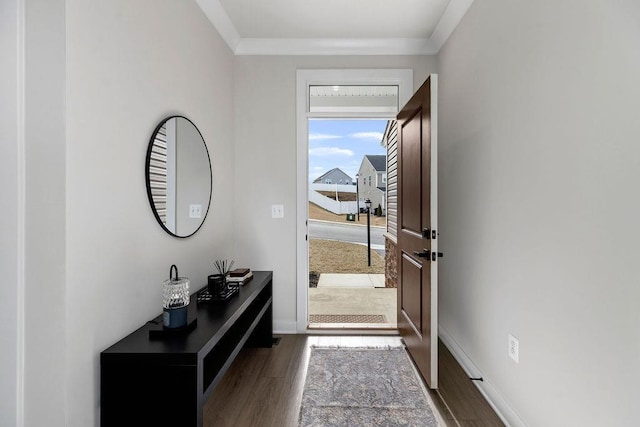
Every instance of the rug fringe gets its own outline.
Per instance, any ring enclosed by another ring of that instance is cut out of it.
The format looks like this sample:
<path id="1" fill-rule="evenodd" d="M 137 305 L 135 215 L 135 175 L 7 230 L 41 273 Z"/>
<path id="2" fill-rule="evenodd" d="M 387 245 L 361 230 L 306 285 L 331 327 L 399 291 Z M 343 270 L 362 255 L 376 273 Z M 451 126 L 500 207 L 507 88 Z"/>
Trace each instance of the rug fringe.
<path id="1" fill-rule="evenodd" d="M 391 345 L 369 346 L 353 346 L 331 345 L 318 345 L 314 344 L 309 346 L 312 349 L 333 349 L 356 350 L 404 350 L 406 347 L 400 344 L 396 345 Z"/>

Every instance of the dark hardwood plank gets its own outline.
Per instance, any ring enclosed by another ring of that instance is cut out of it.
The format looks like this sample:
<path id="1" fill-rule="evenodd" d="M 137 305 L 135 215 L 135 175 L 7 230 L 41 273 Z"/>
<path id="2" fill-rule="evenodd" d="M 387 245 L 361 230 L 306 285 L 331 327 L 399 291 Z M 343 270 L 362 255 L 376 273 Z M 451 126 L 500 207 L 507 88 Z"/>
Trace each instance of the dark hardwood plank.
<path id="1" fill-rule="evenodd" d="M 263 367 L 264 359 L 256 356 L 260 349 L 243 349 L 238 356 L 220 383 L 206 403 L 203 410 L 204 414 L 204 426 L 228 426 L 236 425 L 235 422 L 242 412 L 247 402 L 254 398 L 252 393 L 256 378 Z"/>
<path id="2" fill-rule="evenodd" d="M 246 348 L 242 350 L 204 406 L 204 425 L 208 427 L 245 427 L 255 426 L 294 427 L 298 426 L 298 419 L 311 345 L 315 338 L 307 335 L 283 335 L 280 344 L 271 349 L 257 348 Z M 430 390 L 430 395 L 435 407 L 445 421 L 445 427 L 491 427 L 504 426 L 445 346 L 440 343 L 439 383 L 441 388 L 436 391 Z M 367 346 L 367 340 L 375 340 L 377 337 L 359 337 L 345 338 L 335 337 L 336 343 L 350 343 Z M 371 341 L 371 345 L 377 345 L 377 341 Z"/>
<path id="3" fill-rule="evenodd" d="M 505 426 L 496 414 L 444 344 L 439 340 L 439 386 L 438 393 L 450 409 L 454 418 L 459 422 L 461 426 L 496 427 Z"/>

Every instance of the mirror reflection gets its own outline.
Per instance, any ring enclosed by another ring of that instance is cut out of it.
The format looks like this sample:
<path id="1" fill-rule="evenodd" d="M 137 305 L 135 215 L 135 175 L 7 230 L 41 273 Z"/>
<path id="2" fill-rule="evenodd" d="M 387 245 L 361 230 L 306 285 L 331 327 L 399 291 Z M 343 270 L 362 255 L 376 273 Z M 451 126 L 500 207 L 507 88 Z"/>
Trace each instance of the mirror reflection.
<path id="1" fill-rule="evenodd" d="M 162 121 L 156 128 L 151 138 L 147 152 L 146 167 L 146 179 L 147 191 L 151 207 L 155 217 L 165 231 L 177 237 L 190 237 L 202 226 L 209 209 L 212 189 L 212 175 L 209 154 L 204 139 L 195 125 L 187 118 L 180 116 L 172 116 Z"/>

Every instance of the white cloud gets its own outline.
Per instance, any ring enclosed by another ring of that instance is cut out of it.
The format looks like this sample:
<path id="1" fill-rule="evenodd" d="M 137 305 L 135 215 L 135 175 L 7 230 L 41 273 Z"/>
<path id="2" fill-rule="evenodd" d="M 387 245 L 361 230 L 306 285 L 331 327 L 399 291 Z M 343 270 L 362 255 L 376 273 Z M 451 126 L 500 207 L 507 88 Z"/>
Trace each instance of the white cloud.
<path id="1" fill-rule="evenodd" d="M 353 156 L 354 152 L 351 150 L 338 147 L 318 147 L 309 149 L 309 155 L 322 156 L 342 155 L 343 156 Z"/>
<path id="2" fill-rule="evenodd" d="M 338 135 L 324 134 L 309 134 L 309 140 L 325 140 L 338 139 L 343 137 Z"/>
<path id="3" fill-rule="evenodd" d="M 351 137 L 361 139 L 373 139 L 378 141 L 382 141 L 383 133 L 379 132 L 358 132 L 356 133 L 350 134 Z"/>

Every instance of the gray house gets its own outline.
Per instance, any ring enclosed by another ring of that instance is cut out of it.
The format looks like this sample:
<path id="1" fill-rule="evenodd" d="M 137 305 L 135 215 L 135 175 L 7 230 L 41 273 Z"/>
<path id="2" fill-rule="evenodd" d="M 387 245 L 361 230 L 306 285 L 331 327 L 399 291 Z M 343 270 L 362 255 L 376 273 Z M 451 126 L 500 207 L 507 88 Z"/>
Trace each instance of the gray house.
<path id="1" fill-rule="evenodd" d="M 383 211 L 386 212 L 386 185 L 387 181 L 386 162 L 386 155 L 364 155 L 358 174 L 358 190 L 360 203 L 360 207 L 364 207 L 364 200 L 370 199 L 372 203 L 372 211 L 380 205 Z"/>
<path id="2" fill-rule="evenodd" d="M 334 168 L 325 173 L 313 181 L 313 183 L 333 184 L 352 185 L 353 183 L 353 179 L 339 168 Z"/>

